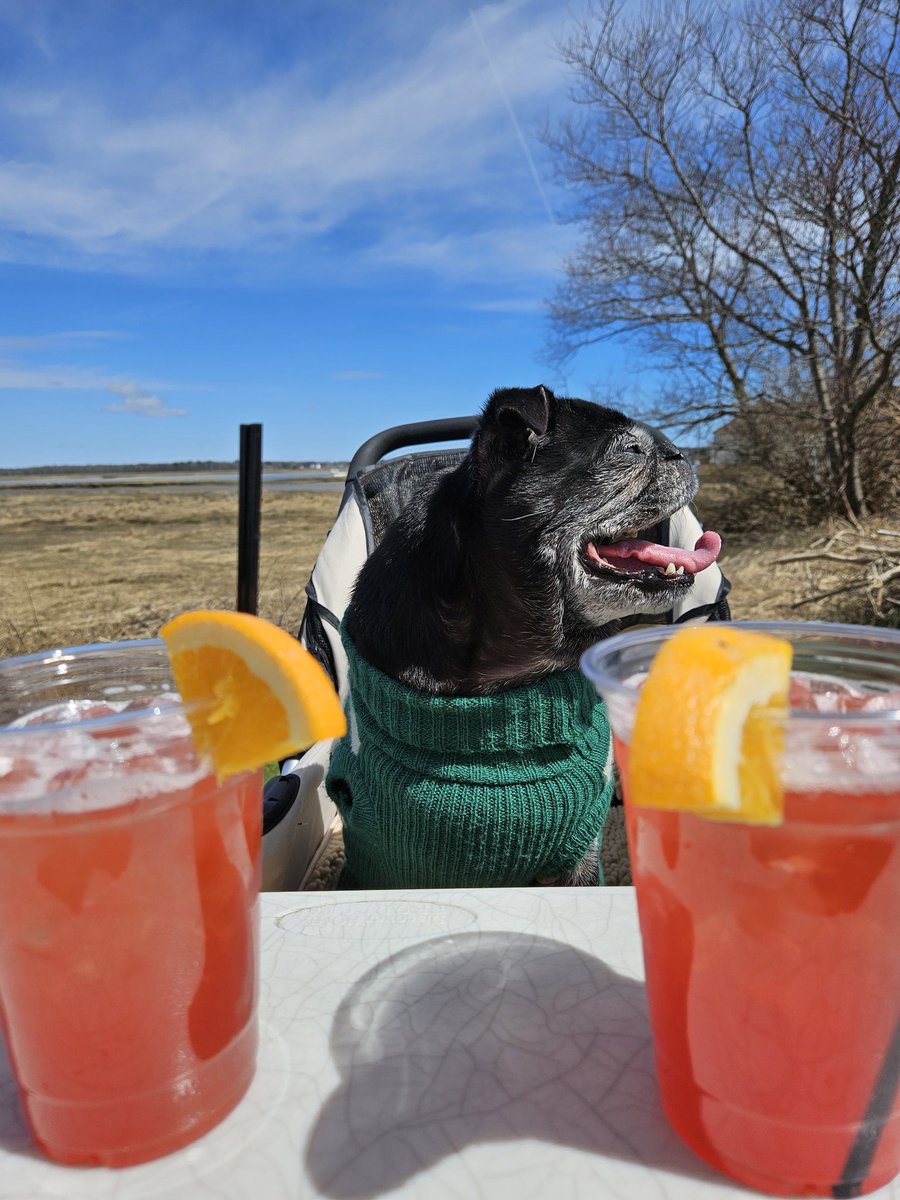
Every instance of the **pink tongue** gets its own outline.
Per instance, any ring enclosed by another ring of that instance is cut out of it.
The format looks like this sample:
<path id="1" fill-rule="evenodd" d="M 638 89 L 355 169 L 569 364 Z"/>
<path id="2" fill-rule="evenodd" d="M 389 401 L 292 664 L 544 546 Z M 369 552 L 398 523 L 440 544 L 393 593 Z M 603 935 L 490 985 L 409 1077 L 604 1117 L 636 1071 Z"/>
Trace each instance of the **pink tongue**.
<path id="1" fill-rule="evenodd" d="M 588 557 L 600 563 L 606 562 L 615 565 L 616 560 L 636 559 L 643 563 L 664 568 L 671 562 L 677 568 L 682 565 L 686 573 L 696 574 L 710 566 L 717 558 L 721 548 L 721 537 L 712 530 L 703 533 L 692 550 L 660 545 L 643 539 L 627 539 L 608 545 L 589 544 L 587 551 Z"/>

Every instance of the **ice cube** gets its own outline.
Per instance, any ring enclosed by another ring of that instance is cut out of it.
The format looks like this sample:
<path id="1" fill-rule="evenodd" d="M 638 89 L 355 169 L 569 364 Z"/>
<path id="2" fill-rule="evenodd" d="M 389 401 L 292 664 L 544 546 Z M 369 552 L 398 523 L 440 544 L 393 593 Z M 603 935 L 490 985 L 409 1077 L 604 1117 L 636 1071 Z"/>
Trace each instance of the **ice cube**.
<path id="1" fill-rule="evenodd" d="M 900 690 L 895 692 L 872 694 L 867 697 L 860 707 L 862 711 L 871 712 L 879 712 L 900 710 Z"/>
<path id="2" fill-rule="evenodd" d="M 74 700 L 42 708 L 19 719 L 15 729 L 4 733 L 0 763 L 0 810 L 76 812 L 134 803 L 142 798 L 188 789 L 208 772 L 208 767 L 198 761 L 186 718 L 171 694 L 143 693 L 129 701 Z M 121 718 L 110 721 L 94 719 L 112 716 Z M 57 726 L 44 732 L 40 726 Z"/>
<path id="3" fill-rule="evenodd" d="M 896 738 L 881 738 L 861 734 L 854 739 L 854 765 L 859 774 L 868 781 L 875 781 L 879 790 L 900 787 L 900 752 Z"/>
<path id="4" fill-rule="evenodd" d="M 37 767 L 25 757 L 8 754 L 0 754 L 0 787 L 11 790 L 36 778 L 38 774 Z"/>
<path id="5" fill-rule="evenodd" d="M 790 707 L 795 710 L 829 713 L 847 713 L 861 711 L 888 711 L 900 707 L 900 693 L 876 693 L 860 685 L 829 677 L 816 677 L 800 674 L 791 678 L 789 697 Z"/>
<path id="6" fill-rule="evenodd" d="M 72 725 L 99 718 L 114 715 L 123 709 L 123 701 L 116 702 L 82 699 L 64 701 L 45 706 L 17 718 L 9 724 L 10 729 L 23 729 L 38 725 L 52 724 L 57 725 Z"/>

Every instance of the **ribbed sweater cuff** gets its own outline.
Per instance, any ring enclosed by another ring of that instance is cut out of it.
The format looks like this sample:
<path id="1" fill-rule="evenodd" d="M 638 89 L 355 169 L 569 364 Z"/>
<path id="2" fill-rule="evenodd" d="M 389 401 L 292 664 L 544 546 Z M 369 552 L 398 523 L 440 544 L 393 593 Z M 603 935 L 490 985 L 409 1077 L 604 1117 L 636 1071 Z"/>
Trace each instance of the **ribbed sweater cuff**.
<path id="1" fill-rule="evenodd" d="M 475 753 L 544 750 L 553 745 L 566 746 L 580 738 L 597 702 L 596 692 L 578 669 L 558 672 L 538 682 L 489 696 L 465 697 L 431 696 L 400 684 L 362 659 L 343 627 L 340 632 L 347 653 L 351 688 L 357 703 L 370 710 L 378 725 L 390 730 L 403 743 L 430 751 Z"/>

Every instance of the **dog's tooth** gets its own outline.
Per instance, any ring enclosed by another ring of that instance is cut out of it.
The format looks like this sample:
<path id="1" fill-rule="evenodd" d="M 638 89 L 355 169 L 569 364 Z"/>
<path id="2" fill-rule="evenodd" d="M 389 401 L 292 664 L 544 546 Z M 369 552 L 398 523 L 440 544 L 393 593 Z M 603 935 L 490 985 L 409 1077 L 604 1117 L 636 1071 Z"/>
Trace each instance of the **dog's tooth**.
<path id="1" fill-rule="evenodd" d="M 684 565 L 680 565 L 676 570 L 675 574 L 679 575 L 683 575 L 685 571 Z"/>
<path id="2" fill-rule="evenodd" d="M 667 576 L 671 576 L 677 574 L 675 564 L 671 562 L 666 566 L 665 573 Z"/>

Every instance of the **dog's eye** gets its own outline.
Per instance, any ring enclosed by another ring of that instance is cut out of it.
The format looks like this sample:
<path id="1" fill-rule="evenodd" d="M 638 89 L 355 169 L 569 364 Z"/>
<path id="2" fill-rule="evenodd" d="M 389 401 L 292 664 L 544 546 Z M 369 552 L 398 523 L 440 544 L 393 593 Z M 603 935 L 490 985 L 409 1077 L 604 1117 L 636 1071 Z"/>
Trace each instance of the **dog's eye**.
<path id="1" fill-rule="evenodd" d="M 643 456 L 645 452 L 643 448 L 637 443 L 630 443 L 624 447 L 624 452 L 635 455 Z"/>

